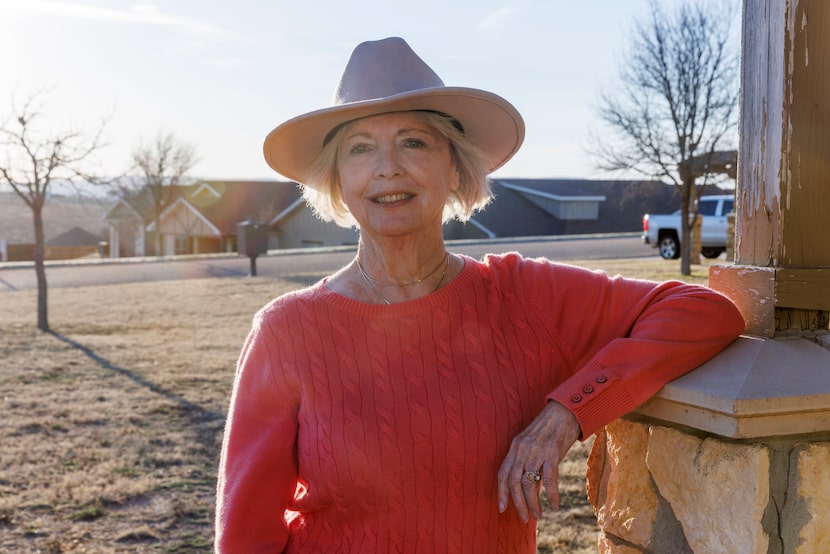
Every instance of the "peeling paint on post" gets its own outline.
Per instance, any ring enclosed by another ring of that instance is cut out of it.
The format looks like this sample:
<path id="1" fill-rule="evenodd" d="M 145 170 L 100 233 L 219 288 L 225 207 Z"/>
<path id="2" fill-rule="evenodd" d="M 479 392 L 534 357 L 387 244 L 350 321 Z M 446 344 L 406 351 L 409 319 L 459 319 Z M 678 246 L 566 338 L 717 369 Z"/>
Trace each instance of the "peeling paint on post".
<path id="1" fill-rule="evenodd" d="M 830 4 L 821 0 L 746 0 L 744 8 L 744 30 L 742 65 L 742 110 L 739 172 L 740 194 L 737 226 L 736 263 L 766 267 L 827 267 L 830 259 L 830 242 L 823 238 L 820 230 L 826 227 L 827 211 L 830 206 L 830 136 L 826 131 L 830 121 L 830 42 Z"/>
<path id="2" fill-rule="evenodd" d="M 830 207 L 830 136 L 826 131 L 830 122 L 830 2 L 820 0 L 745 0 L 743 18 L 741 146 L 739 154 L 735 257 L 736 266 L 759 269 L 796 269 L 801 272 L 797 294 L 784 273 L 776 273 L 773 291 L 775 307 L 753 305 L 745 293 L 735 301 L 749 301 L 741 310 L 762 336 L 827 330 L 828 315 L 826 302 L 817 300 L 826 298 L 830 262 L 830 241 L 826 240 L 827 212 Z M 744 285 L 740 276 L 727 271 L 715 277 L 725 291 L 739 291 Z M 795 295 L 800 297 L 795 306 L 791 301 Z"/>

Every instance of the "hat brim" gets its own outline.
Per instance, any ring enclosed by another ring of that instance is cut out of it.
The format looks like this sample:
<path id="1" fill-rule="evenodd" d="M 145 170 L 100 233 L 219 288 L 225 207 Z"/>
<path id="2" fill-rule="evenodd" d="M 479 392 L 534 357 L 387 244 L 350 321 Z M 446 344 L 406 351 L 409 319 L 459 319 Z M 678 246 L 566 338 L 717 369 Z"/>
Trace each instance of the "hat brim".
<path id="1" fill-rule="evenodd" d="M 312 161 L 319 152 L 328 133 L 339 125 L 359 118 L 386 113 L 415 110 L 430 110 L 448 114 L 460 122 L 468 139 L 483 152 L 488 164 L 488 173 L 494 171 L 506 163 L 518 150 L 524 139 L 525 127 L 521 115 L 509 102 L 497 95 L 482 90 L 459 87 L 438 87 L 409 92 L 375 100 L 368 100 L 324 108 L 288 120 L 269 133 L 264 142 L 264 156 L 269 166 L 285 177 L 304 184 L 307 180 Z"/>

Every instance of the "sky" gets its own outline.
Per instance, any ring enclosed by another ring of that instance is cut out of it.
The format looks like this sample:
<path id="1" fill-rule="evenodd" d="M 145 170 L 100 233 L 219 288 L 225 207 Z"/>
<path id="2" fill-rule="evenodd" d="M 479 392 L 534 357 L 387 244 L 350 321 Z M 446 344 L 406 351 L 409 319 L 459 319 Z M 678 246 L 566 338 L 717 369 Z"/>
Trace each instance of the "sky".
<path id="1" fill-rule="evenodd" d="M 505 97 L 521 111 L 527 127 L 525 143 L 517 155 L 494 175 L 499 177 L 610 178 L 595 168 L 596 161 L 588 153 L 591 137 L 603 131 L 598 112 L 600 93 L 614 90 L 634 21 L 649 16 L 649 0 L 449 0 L 336 2 L 327 0 L 161 0 L 142 2 L 123 0 L 0 0 L 0 121 L 5 121 L 15 103 L 38 90 L 48 90 L 43 119 L 56 128 L 92 131 L 104 121 L 107 146 L 97 153 L 97 171 L 109 175 L 129 173 L 132 150 L 162 133 L 173 133 L 179 141 L 193 144 L 199 159 L 188 175 L 202 179 L 282 179 L 263 162 L 262 141 L 271 128 L 296 115 L 329 106 L 336 84 L 354 46 L 363 41 L 401 35 L 448 85 L 485 89 Z M 680 0 L 659 0 L 669 12 Z"/>

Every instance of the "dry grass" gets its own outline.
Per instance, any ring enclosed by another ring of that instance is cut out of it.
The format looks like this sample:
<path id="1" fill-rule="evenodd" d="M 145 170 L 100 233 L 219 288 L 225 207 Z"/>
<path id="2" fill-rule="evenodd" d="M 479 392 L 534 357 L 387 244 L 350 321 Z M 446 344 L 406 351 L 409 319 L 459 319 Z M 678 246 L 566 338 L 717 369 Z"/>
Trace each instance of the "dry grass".
<path id="1" fill-rule="evenodd" d="M 3 415 L 0 428 L 0 551 L 14 553 L 211 552 L 216 463 L 235 360 L 255 310 L 275 296 L 320 276 L 312 276 L 292 282 L 262 278 L 192 280 L 51 290 L 50 319 L 55 334 L 41 334 L 34 329 L 35 292 L 0 292 L 0 397 Z M 588 553 L 596 550 L 596 522 L 585 497 L 584 476 L 588 443 L 574 448 L 562 466 L 563 507 L 558 513 L 548 510 L 540 527 L 539 552 Z M 676 278 L 677 263 L 653 262 L 590 262 L 590 266 L 634 277 Z M 705 283 L 705 275 L 696 275 L 690 280 Z"/>

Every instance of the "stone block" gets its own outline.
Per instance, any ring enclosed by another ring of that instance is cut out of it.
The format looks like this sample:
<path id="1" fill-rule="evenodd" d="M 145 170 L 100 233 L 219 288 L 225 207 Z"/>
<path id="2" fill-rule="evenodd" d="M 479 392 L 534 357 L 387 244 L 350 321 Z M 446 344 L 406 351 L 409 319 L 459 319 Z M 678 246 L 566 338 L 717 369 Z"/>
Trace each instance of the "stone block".
<path id="1" fill-rule="evenodd" d="M 797 445 L 791 455 L 789 487 L 786 503 L 782 511 L 781 533 L 785 552 L 797 554 L 812 554 L 820 552 L 830 552 L 830 518 L 830 479 L 828 479 L 828 468 L 830 468 L 830 442 Z"/>
<path id="2" fill-rule="evenodd" d="M 646 462 L 660 494 L 668 503 L 682 527 L 689 547 L 695 553 L 722 552 L 749 554 L 768 554 L 769 538 L 762 526 L 762 518 L 770 500 L 770 453 L 764 446 L 733 444 L 710 438 L 701 439 L 667 427 L 652 427 Z"/>
<path id="3" fill-rule="evenodd" d="M 614 537 L 608 536 L 601 532 L 598 541 L 598 554 L 643 554 L 642 550 L 614 540 Z"/>
<path id="4" fill-rule="evenodd" d="M 648 425 L 620 419 L 608 425 L 595 441 L 588 465 L 588 481 L 589 499 L 594 506 L 599 526 L 604 531 L 640 547 L 649 549 L 659 501 L 645 463 L 648 441 Z M 620 550 L 609 550 L 609 552 L 624 552 Z"/>

